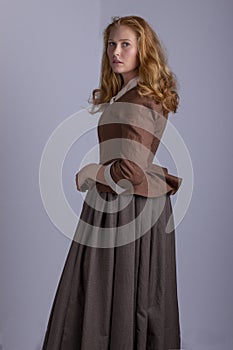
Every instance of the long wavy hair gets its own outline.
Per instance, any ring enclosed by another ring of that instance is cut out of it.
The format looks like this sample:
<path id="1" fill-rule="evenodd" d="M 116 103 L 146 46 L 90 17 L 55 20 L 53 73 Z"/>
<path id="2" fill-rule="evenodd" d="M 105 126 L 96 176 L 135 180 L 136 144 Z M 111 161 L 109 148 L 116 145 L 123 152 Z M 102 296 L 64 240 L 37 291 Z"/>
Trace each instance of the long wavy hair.
<path id="1" fill-rule="evenodd" d="M 110 65 L 107 53 L 108 41 L 111 30 L 114 26 L 125 25 L 133 29 L 136 35 L 138 44 L 138 52 L 139 64 L 138 68 L 139 80 L 137 84 L 138 93 L 142 96 L 151 96 L 157 103 L 161 103 L 165 114 L 171 112 L 176 113 L 179 102 L 179 96 L 177 92 L 177 80 L 174 74 L 168 66 L 165 52 L 156 33 L 143 18 L 136 16 L 127 16 L 123 17 L 114 17 L 112 23 L 109 24 L 104 31 L 103 35 L 104 39 L 104 44 L 101 67 L 101 72 L 99 88 L 92 91 L 92 101 L 93 107 L 99 105 L 109 102 L 111 98 L 117 94 L 123 85 L 123 79 L 121 74 L 114 72 Z"/>

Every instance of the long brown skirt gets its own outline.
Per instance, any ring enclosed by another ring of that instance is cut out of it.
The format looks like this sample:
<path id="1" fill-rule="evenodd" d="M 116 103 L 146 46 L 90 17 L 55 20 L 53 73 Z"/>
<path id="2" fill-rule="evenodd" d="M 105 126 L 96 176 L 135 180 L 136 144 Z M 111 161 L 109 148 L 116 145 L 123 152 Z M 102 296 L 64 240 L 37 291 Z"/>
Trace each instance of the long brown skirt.
<path id="1" fill-rule="evenodd" d="M 147 198 L 137 195 L 126 196 L 103 191 L 97 195 L 97 191 L 89 190 L 84 201 L 82 210 L 76 232 L 69 251 L 57 290 L 51 311 L 43 346 L 43 350 L 161 350 L 180 349 L 180 331 L 177 292 L 175 240 L 175 231 L 166 232 L 166 227 L 169 219 L 173 220 L 171 203 L 169 194 L 154 198 Z"/>

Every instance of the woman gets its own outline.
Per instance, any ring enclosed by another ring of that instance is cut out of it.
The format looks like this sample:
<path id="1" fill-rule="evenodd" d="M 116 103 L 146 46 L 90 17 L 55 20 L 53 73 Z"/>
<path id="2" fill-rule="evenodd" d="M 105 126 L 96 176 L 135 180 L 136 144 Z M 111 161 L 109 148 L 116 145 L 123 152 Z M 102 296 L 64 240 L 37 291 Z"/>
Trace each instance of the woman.
<path id="1" fill-rule="evenodd" d="M 103 110 L 98 125 L 98 134 L 100 146 L 100 163 L 91 163 L 82 168 L 76 175 L 77 190 L 87 192 L 77 228 L 62 274 L 51 312 L 43 347 L 48 350 L 156 350 L 180 349 L 180 332 L 176 278 L 175 233 L 170 196 L 178 190 L 182 179 L 168 173 L 167 169 L 152 163 L 166 125 L 169 112 L 176 112 L 178 105 L 178 95 L 176 91 L 176 81 L 166 62 L 165 56 L 157 36 L 144 19 L 136 16 L 114 18 L 104 31 L 104 46 L 100 87 L 93 91 L 93 106 Z"/>

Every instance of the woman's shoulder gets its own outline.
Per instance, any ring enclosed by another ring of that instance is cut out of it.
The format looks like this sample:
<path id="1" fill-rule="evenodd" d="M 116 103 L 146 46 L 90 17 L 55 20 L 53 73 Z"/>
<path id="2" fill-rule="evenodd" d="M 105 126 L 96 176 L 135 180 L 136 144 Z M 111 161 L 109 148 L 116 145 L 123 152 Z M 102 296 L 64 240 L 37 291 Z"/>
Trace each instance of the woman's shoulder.
<path id="1" fill-rule="evenodd" d="M 138 91 L 136 86 L 126 92 L 124 95 L 119 98 L 116 102 L 126 102 L 141 105 L 150 109 L 162 115 L 163 115 L 163 110 L 162 105 L 161 103 L 157 103 L 151 96 L 141 96 Z"/>

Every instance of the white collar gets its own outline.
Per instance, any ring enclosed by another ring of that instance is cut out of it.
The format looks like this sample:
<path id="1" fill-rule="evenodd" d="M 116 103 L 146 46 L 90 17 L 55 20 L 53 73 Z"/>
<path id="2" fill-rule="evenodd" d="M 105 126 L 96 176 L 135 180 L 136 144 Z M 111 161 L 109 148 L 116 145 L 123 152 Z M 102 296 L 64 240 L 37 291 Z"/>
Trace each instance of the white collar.
<path id="1" fill-rule="evenodd" d="M 121 97 L 123 95 L 129 90 L 136 86 L 139 79 L 139 76 L 135 76 L 137 77 L 131 79 L 117 94 L 118 95 L 113 96 L 110 101 L 109 103 L 111 104 Z"/>

